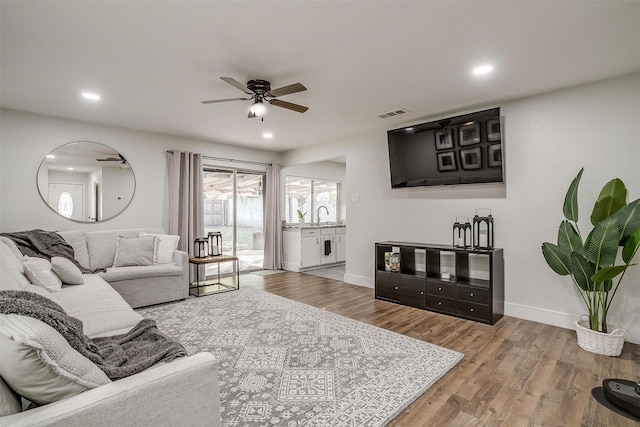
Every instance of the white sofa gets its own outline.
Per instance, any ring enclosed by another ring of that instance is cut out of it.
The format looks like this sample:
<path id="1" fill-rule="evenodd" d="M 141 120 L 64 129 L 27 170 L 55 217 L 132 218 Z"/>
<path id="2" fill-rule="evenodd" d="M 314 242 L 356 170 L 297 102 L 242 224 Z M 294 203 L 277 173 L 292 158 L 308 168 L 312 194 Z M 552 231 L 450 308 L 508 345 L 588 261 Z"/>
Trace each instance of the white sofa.
<path id="1" fill-rule="evenodd" d="M 74 250 L 76 260 L 84 267 L 90 270 L 107 269 L 97 274 L 106 281 L 124 298 L 131 307 L 135 308 L 184 299 L 189 295 L 189 274 L 188 253 L 175 249 L 173 256 L 173 263 L 141 266 L 113 267 L 117 241 L 119 236 L 127 238 L 138 237 L 141 232 L 163 234 L 163 230 L 143 229 L 116 229 L 114 230 L 86 232 L 82 230 L 64 231 L 57 232 Z"/>
<path id="2" fill-rule="evenodd" d="M 220 417 L 217 360 L 209 353 L 200 353 L 152 367 L 138 374 L 84 391 L 71 397 L 21 412 L 0 416 L 0 426 L 170 426 L 220 426 Z M 14 245 L 0 238 L 0 290 L 25 290 L 47 297 L 62 306 L 68 314 L 83 321 L 85 334 L 90 337 L 114 335 L 127 332 L 143 318 L 98 274 L 83 274 L 84 285 L 63 285 L 60 292 L 51 292 L 29 283 L 22 269 L 21 256 Z M 0 376 L 0 409 L 19 406 L 19 399 Z M 89 249 L 95 240 L 86 233 Z M 107 233 L 102 241 L 108 241 Z M 113 280 L 115 284 L 125 280 Z M 4 360 L 0 356 L 0 367 Z"/>

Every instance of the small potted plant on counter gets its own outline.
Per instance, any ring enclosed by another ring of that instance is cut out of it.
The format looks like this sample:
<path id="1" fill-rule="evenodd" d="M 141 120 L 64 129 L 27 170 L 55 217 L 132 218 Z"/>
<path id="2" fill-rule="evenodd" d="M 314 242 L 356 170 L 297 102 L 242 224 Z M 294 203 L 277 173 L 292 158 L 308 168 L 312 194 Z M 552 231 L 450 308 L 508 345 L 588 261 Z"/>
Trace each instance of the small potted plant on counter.
<path id="1" fill-rule="evenodd" d="M 566 192 L 563 210 L 565 219 L 560 225 L 556 244 L 546 242 L 542 244 L 542 250 L 545 260 L 553 271 L 562 276 L 570 276 L 577 291 L 587 308 L 588 315 L 582 316 L 576 323 L 578 343 L 583 349 L 600 354 L 617 356 L 621 353 L 626 333 L 620 329 L 614 329 L 608 322 L 609 310 L 627 269 L 632 266 L 632 261 L 640 246 L 640 199 L 627 203 L 627 189 L 622 181 L 617 178 L 606 183 L 596 201 L 590 218 L 593 228 L 584 241 L 578 226 L 578 188 L 583 171 L 582 168 Z M 621 263 L 616 264 L 620 247 L 622 246 Z"/>
<path id="2" fill-rule="evenodd" d="M 299 217 L 298 226 L 301 228 L 305 221 L 304 219 L 307 213 L 308 212 L 304 212 L 304 214 L 299 208 L 297 211 L 298 219 Z"/>

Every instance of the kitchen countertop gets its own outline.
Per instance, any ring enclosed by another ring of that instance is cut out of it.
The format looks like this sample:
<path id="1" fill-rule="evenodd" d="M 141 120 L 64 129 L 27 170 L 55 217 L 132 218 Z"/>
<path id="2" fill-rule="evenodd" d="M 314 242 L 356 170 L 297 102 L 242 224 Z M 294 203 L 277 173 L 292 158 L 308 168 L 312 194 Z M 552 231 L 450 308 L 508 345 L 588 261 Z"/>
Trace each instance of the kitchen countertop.
<path id="1" fill-rule="evenodd" d="M 303 229 L 308 229 L 331 228 L 342 228 L 346 227 L 346 224 L 339 224 L 323 223 L 318 225 L 316 224 L 312 224 L 304 225 L 301 227 L 297 225 L 286 225 L 282 226 L 283 230 L 292 231 Z"/>

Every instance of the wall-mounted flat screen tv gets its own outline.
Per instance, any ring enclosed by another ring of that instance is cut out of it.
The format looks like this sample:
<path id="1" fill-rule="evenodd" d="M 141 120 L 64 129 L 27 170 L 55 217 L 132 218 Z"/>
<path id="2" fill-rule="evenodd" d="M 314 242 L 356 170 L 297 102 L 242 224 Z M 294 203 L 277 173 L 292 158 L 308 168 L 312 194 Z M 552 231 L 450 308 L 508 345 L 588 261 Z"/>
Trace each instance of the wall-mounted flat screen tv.
<path id="1" fill-rule="evenodd" d="M 486 110 L 392 130 L 387 132 L 391 180 L 392 188 L 490 183 L 504 183 L 503 164 L 503 140 L 501 128 L 500 108 Z"/>

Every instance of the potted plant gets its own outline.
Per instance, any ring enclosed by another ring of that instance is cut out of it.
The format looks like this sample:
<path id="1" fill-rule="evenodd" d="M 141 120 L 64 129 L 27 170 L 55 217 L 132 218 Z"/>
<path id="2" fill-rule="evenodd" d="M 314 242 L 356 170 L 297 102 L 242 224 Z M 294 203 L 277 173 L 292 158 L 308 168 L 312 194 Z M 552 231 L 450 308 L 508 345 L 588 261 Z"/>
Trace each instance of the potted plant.
<path id="1" fill-rule="evenodd" d="M 298 224 L 300 228 L 305 223 L 304 218 L 307 213 L 308 212 L 304 212 L 304 213 L 299 209 L 298 208 L 297 213 L 299 220 Z"/>
<path id="2" fill-rule="evenodd" d="M 601 354 L 619 355 L 622 349 L 625 333 L 621 330 L 609 331 L 608 314 L 617 291 L 640 246 L 640 198 L 627 204 L 627 189 L 622 181 L 617 178 L 606 183 L 596 201 L 590 218 L 593 228 L 584 240 L 578 226 L 578 188 L 584 168 L 582 168 L 572 182 L 565 196 L 563 211 L 565 219 L 560 225 L 556 244 L 546 242 L 542 244 L 542 250 L 545 260 L 553 271 L 562 276 L 570 276 L 588 311 L 588 324 L 584 321 L 576 322 L 579 345 L 584 349 Z M 621 262 L 617 263 L 619 247 L 622 247 Z"/>

